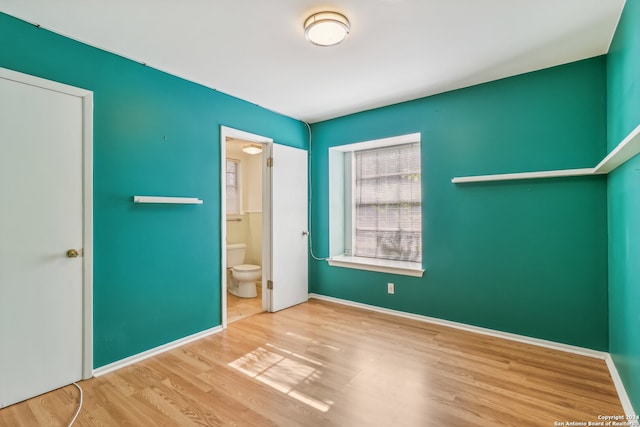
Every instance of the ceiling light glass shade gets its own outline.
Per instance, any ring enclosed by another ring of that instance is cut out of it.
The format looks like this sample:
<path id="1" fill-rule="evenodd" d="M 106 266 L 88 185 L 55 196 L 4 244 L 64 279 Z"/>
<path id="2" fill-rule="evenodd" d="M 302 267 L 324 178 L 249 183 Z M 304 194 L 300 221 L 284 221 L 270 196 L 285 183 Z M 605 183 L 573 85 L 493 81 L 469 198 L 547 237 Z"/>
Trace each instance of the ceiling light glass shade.
<path id="1" fill-rule="evenodd" d="M 325 47 L 338 44 L 344 40 L 348 35 L 350 31 L 350 25 L 349 21 L 344 15 L 334 12 L 320 12 L 310 16 L 304 23 L 305 33 L 307 40 L 316 45 Z"/>
<path id="2" fill-rule="evenodd" d="M 255 155 L 253 154 L 258 154 L 262 152 L 262 146 L 258 144 L 251 144 L 249 145 L 244 145 L 242 149 L 242 151 L 248 154 Z"/>

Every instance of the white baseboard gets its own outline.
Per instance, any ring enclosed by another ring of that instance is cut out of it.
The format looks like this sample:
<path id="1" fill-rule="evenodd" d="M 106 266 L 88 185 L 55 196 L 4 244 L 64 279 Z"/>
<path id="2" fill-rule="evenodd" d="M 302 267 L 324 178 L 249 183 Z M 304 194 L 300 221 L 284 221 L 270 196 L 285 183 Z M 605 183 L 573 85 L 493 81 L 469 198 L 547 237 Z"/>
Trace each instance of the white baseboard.
<path id="1" fill-rule="evenodd" d="M 182 338 L 131 356 L 98 368 L 93 370 L 93 376 L 97 377 L 122 368 L 178 347 L 210 335 L 218 333 L 223 330 L 222 326 L 217 326 Z"/>
<path id="2" fill-rule="evenodd" d="M 605 360 L 609 370 L 612 379 L 620 399 L 623 408 L 628 419 L 626 420 L 634 420 L 638 413 L 634 411 L 634 409 L 621 379 L 618 372 L 617 368 L 610 354 L 607 354 Z"/>
<path id="3" fill-rule="evenodd" d="M 604 360 L 606 363 L 620 400 L 626 415 L 635 417 L 637 413 L 633 409 L 632 405 L 615 365 L 609 353 L 561 343 L 514 334 L 436 318 L 399 311 L 322 295 L 310 293 L 308 298 L 313 298 L 382 313 L 439 325 L 446 326 L 458 329 L 533 345 Z"/>
<path id="4" fill-rule="evenodd" d="M 524 343 L 586 356 L 605 360 L 609 353 L 576 346 L 510 333 L 441 319 L 379 307 L 375 306 L 327 296 L 315 294 L 309 294 L 309 298 L 313 298 L 383 313 L 453 328 L 495 337 L 502 338 Z"/>

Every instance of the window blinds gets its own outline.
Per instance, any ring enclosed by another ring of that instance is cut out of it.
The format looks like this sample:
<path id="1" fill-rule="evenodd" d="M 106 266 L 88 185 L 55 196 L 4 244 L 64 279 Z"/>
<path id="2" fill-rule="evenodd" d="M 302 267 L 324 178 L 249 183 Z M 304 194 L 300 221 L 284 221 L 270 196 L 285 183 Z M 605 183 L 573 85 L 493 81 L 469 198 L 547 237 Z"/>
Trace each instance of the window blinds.
<path id="1" fill-rule="evenodd" d="M 354 255 L 357 256 L 406 261 L 421 262 L 422 257 L 421 182 L 420 147 L 419 142 L 376 149 L 354 152 L 355 173 L 354 197 L 355 201 L 354 224 Z"/>

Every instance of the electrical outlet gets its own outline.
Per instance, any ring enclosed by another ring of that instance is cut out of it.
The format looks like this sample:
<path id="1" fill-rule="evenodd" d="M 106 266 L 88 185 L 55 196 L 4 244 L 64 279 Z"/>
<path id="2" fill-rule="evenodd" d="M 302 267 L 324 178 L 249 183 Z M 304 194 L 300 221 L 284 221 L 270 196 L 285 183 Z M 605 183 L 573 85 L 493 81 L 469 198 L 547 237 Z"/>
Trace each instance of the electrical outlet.
<path id="1" fill-rule="evenodd" d="M 388 294 L 394 294 L 394 283 L 388 283 L 387 286 Z"/>

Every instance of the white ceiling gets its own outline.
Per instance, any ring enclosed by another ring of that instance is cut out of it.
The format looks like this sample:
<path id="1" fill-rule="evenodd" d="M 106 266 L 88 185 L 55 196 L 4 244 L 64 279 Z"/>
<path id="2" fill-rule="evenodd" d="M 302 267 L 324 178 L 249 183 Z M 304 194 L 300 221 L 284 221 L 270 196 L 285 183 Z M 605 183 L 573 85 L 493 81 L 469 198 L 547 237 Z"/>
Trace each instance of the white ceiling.
<path id="1" fill-rule="evenodd" d="M 606 54 L 625 0 L 220 0 L 0 0 L 1 11 L 88 44 L 93 45 L 295 118 L 314 122 L 595 56 Z M 304 19 L 311 14 L 326 9 L 338 11 L 349 17 L 352 26 L 349 38 L 338 46 L 324 48 L 313 46 L 305 40 L 302 27 Z"/>

